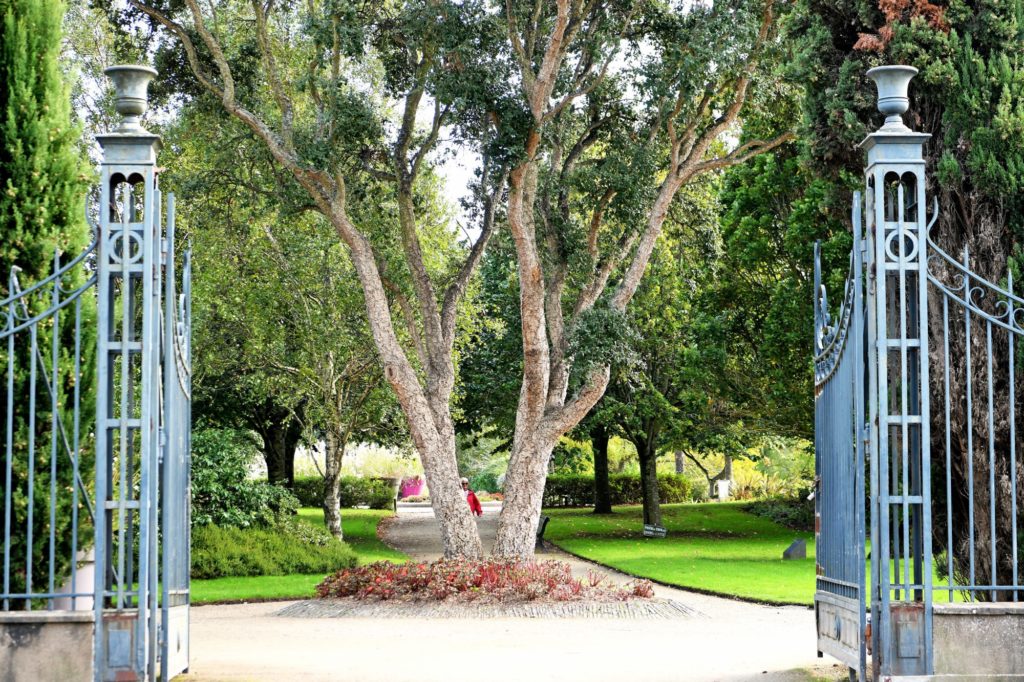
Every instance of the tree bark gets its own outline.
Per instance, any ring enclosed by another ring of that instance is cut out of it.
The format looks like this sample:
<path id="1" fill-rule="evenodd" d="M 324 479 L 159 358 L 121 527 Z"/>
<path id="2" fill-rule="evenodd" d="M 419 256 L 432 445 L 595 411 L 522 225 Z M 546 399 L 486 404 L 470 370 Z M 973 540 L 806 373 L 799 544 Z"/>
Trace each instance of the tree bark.
<path id="1" fill-rule="evenodd" d="M 600 425 L 591 430 L 592 447 L 594 454 L 594 514 L 612 514 L 611 493 L 609 475 L 608 448 L 610 438 L 607 427 Z"/>
<path id="2" fill-rule="evenodd" d="M 514 559 L 528 559 L 533 557 L 548 464 L 554 446 L 530 439 L 525 442 L 519 441 L 514 442 L 505 483 L 505 497 L 499 518 L 498 532 L 494 547 L 495 556 Z"/>
<path id="3" fill-rule="evenodd" d="M 685 454 L 681 451 L 677 450 L 674 454 L 675 460 L 675 474 L 683 474 L 685 471 Z"/>
<path id="4" fill-rule="evenodd" d="M 287 481 L 286 452 L 286 437 L 287 427 L 279 423 L 272 423 L 263 428 L 260 433 L 263 440 L 263 454 L 267 469 L 267 481 L 271 484 L 277 484 Z"/>
<path id="5" fill-rule="evenodd" d="M 640 462 L 643 511 L 644 524 L 660 526 L 662 522 L 657 473 L 657 454 L 655 446 L 655 438 L 646 437 L 634 440 Z"/>
<path id="6" fill-rule="evenodd" d="M 339 488 L 342 460 L 344 453 L 344 444 L 339 436 L 333 429 L 329 428 L 325 436 L 325 463 L 323 509 L 325 516 L 325 523 L 329 532 L 339 540 L 343 540 L 343 531 L 341 522 Z"/>

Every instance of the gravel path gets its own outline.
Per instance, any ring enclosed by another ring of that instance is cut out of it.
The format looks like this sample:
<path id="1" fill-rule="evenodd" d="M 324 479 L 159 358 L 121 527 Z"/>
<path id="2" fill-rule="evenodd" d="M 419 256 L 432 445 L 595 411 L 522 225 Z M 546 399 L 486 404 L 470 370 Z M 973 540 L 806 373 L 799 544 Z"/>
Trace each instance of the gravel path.
<path id="1" fill-rule="evenodd" d="M 656 586 L 656 596 L 677 610 L 679 615 L 639 618 L 589 613 L 574 617 L 551 617 L 521 612 L 465 614 L 461 617 L 430 618 L 428 614 L 351 614 L 339 602 L 334 612 L 311 618 L 307 601 L 194 607 L 192 611 L 191 673 L 176 679 L 184 681 L 234 681 L 445 682 L 463 679 L 496 682 L 646 682 L 770 680 L 774 681 L 845 680 L 845 671 L 829 659 L 816 659 L 813 611 L 798 607 L 768 607 Z M 398 518 L 389 526 L 385 540 L 416 558 L 431 559 L 440 553 L 439 533 L 430 509 L 400 508 Z M 629 581 L 626 576 L 554 551 L 549 556 L 569 561 L 581 576 L 589 570 L 599 570 L 612 580 Z M 491 505 L 479 523 L 485 543 L 492 543 L 498 510 Z"/>

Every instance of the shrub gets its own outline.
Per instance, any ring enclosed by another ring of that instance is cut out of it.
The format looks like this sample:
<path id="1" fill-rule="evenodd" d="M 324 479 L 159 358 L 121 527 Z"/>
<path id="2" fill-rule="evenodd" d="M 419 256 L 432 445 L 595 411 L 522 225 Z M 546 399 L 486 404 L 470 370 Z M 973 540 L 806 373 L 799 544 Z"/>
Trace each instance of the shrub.
<path id="1" fill-rule="evenodd" d="M 813 501 L 806 498 L 810 490 L 805 490 L 793 497 L 775 498 L 753 502 L 744 507 L 748 512 L 758 516 L 766 518 L 788 528 L 801 531 L 813 532 L 815 524 L 815 510 Z"/>
<path id="2" fill-rule="evenodd" d="M 340 506 L 344 508 L 349 507 L 366 506 L 372 509 L 386 509 L 391 507 L 395 494 L 394 485 L 391 480 L 342 476 L 339 483 Z M 294 486 L 292 490 L 302 506 L 311 507 L 321 507 L 323 503 L 323 479 L 317 476 L 313 477 L 296 478 Z"/>
<path id="3" fill-rule="evenodd" d="M 196 578 L 327 573 L 343 568 L 350 568 L 356 564 L 356 556 L 348 545 L 335 539 L 324 529 L 293 519 L 270 528 L 236 528 L 207 525 L 194 529 L 192 536 L 192 560 L 191 577 Z"/>
<path id="4" fill-rule="evenodd" d="M 192 436 L 192 523 L 194 527 L 210 524 L 243 528 L 274 525 L 295 514 L 300 502 L 291 492 L 280 486 L 247 479 L 250 463 L 258 454 L 254 440 L 249 432 L 234 429 L 197 429 Z"/>
<path id="5" fill-rule="evenodd" d="M 594 477 L 590 475 L 548 475 L 542 506 L 549 507 L 580 507 L 592 505 L 594 496 Z M 631 474 L 613 474 L 608 478 L 611 491 L 611 500 L 613 505 L 638 504 L 642 502 L 642 489 L 639 475 Z M 676 503 L 693 501 L 695 495 L 692 485 L 685 476 L 673 474 L 660 474 L 658 477 L 660 502 L 665 503 Z"/>
<path id="6" fill-rule="evenodd" d="M 491 472 L 484 472 L 470 477 L 469 487 L 475 491 L 497 491 L 501 489 L 498 483 L 498 479 L 497 475 Z"/>
<path id="7" fill-rule="evenodd" d="M 321 507 L 323 502 L 323 487 L 324 483 L 323 478 L 319 476 L 301 477 L 296 476 L 291 490 L 303 507 Z"/>
<path id="8" fill-rule="evenodd" d="M 318 598 L 352 597 L 360 599 L 423 601 L 442 601 L 448 599 L 463 601 L 516 602 L 542 600 L 567 601 L 584 599 L 621 600 L 653 597 L 653 589 L 649 581 L 640 580 L 623 586 L 603 585 L 599 579 L 580 580 L 573 577 L 569 565 L 559 561 L 527 562 L 493 560 L 457 561 L 441 560 L 432 563 L 398 564 L 378 562 L 362 567 L 344 569 L 326 578 L 315 590 Z"/>

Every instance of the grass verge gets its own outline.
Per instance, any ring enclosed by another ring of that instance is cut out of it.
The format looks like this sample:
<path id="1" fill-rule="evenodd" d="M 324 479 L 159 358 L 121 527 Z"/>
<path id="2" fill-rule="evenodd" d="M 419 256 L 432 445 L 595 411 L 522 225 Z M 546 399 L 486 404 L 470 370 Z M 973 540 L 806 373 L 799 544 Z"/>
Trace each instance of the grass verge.
<path id="1" fill-rule="evenodd" d="M 311 596 L 316 585 L 324 579 L 324 574 L 303 575 L 231 577 L 191 581 L 191 600 L 193 604 L 303 598 Z M 382 543 L 376 535 L 377 524 L 383 519 L 391 516 L 392 512 L 385 510 L 347 509 L 341 511 L 345 540 L 356 554 L 360 565 L 381 561 L 404 562 L 408 557 Z M 316 525 L 323 525 L 323 510 L 315 508 L 301 508 L 298 519 Z"/>
<path id="2" fill-rule="evenodd" d="M 769 520 L 746 513 L 741 503 L 709 503 L 705 504 L 672 504 L 662 506 L 663 524 L 669 532 L 665 539 L 642 538 L 642 511 L 640 506 L 619 507 L 610 515 L 595 515 L 588 509 L 555 509 L 544 511 L 552 517 L 544 537 L 569 552 L 628 573 L 671 585 L 766 603 L 812 605 L 815 586 L 814 534 L 787 529 Z M 807 540 L 807 559 L 782 561 L 782 552 L 796 537 Z"/>

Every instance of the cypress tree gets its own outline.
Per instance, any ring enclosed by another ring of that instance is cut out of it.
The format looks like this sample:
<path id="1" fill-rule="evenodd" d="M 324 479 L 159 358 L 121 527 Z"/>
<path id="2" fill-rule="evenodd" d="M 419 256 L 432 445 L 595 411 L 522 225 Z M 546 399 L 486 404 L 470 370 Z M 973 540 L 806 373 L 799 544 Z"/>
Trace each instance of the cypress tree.
<path id="1" fill-rule="evenodd" d="M 911 86 L 911 108 L 905 120 L 914 130 L 933 134 L 925 147 L 929 195 L 940 199 L 940 215 L 931 236 L 947 253 L 960 254 L 966 246 L 971 250 L 971 269 L 982 279 L 1005 284 L 1008 267 L 1021 279 L 1024 239 L 1024 2 L 1020 0 L 969 0 L 889 2 L 882 0 L 802 0 L 793 27 L 803 58 L 794 60 L 801 82 L 807 83 L 804 136 L 814 153 L 806 159 L 816 174 L 832 183 L 831 203 L 838 205 L 849 198 L 847 179 L 863 166 L 862 152 L 854 145 L 882 122 L 876 110 L 874 88 L 863 73 L 879 64 L 908 64 L 920 69 Z M 949 501 L 942 483 L 947 472 L 944 415 L 934 408 L 945 400 L 943 383 L 932 378 L 932 456 L 934 553 L 947 552 L 957 582 L 965 581 L 969 571 L 970 496 L 973 492 L 977 583 L 1009 584 L 1013 578 L 1011 495 L 1012 462 L 1009 437 L 1008 391 L 1013 390 L 1018 406 L 1024 398 L 1024 382 L 1008 387 L 1009 341 L 1005 332 L 996 331 L 991 349 L 996 400 L 993 411 L 996 494 L 996 520 L 994 534 L 988 512 L 990 506 L 987 406 L 976 398 L 971 416 L 966 410 L 966 334 L 955 328 L 949 332 L 951 463 L 953 482 Z M 972 336 L 972 381 L 977 391 L 987 390 L 985 324 L 976 322 Z M 933 294 L 930 302 L 929 337 L 939 344 L 943 338 L 941 298 Z M 1017 500 L 1024 500 L 1024 463 L 1017 457 Z M 952 283 L 954 275 L 936 263 L 940 278 Z M 996 566 L 991 565 L 992 535 L 999 551 Z M 972 423 L 975 436 L 972 452 L 965 443 Z M 965 480 L 972 463 L 975 471 L 973 491 Z M 1024 507 L 1018 507 L 1017 528 L 1024 528 Z M 947 528 L 952 525 L 955 546 L 947 547 Z M 1024 544 L 1018 542 L 1018 563 L 1024 562 Z"/>
<path id="2" fill-rule="evenodd" d="M 92 410 L 88 399 L 92 382 L 95 295 L 86 291 L 79 299 L 82 334 L 80 341 L 80 374 L 75 376 L 75 303 L 62 310 L 59 319 L 57 366 L 52 366 L 54 319 L 50 316 L 35 325 L 38 353 L 32 353 L 31 330 L 16 333 L 13 358 L 6 351 L 12 313 L 40 315 L 51 306 L 52 287 L 46 286 L 39 293 L 10 300 L 1 312 L 5 332 L 0 346 L 0 419 L 5 425 L 0 435 L 0 528 L 10 559 L 9 588 L 14 593 L 25 591 L 29 563 L 32 570 L 32 592 L 48 591 L 64 582 L 73 559 L 72 512 L 74 483 L 71 454 L 64 447 L 60 424 L 73 442 L 72 395 L 76 383 L 81 395 L 81 447 L 78 456 L 82 480 L 91 487 L 92 456 L 87 443 Z M 59 67 L 64 6 L 52 0 L 0 0 L 0 298 L 7 299 L 12 295 L 10 273 L 18 268 L 18 285 L 24 289 L 52 274 L 56 250 L 64 264 L 79 254 L 91 241 L 82 206 L 89 177 L 88 170 L 76 147 L 80 132 L 71 121 L 69 90 Z M 78 548 L 89 542 L 90 524 L 84 505 L 85 491 L 78 489 L 79 538 L 75 539 Z M 86 282 L 85 268 L 80 264 L 60 280 L 64 291 L 73 291 Z M 45 374 L 53 378 L 59 414 L 54 420 Z M 7 423 L 8 380 L 13 381 L 13 419 Z M 8 503 L 11 509 L 9 534 L 4 516 Z M 30 415 L 30 395 L 35 391 L 35 415 Z M 5 484 L 8 468 L 11 476 L 10 499 Z M 52 459 L 52 438 L 57 439 L 56 459 Z M 30 466 L 34 472 L 32 491 L 28 486 Z M 34 433 L 30 433 L 30 416 L 35 418 Z M 56 499 L 56 513 L 51 515 L 51 501 Z M 27 606 L 24 602 L 13 602 L 12 608 Z M 8 428 L 13 446 L 7 449 Z M 28 545 L 29 529 L 32 535 L 31 554 Z M 36 377 L 34 388 L 31 379 L 34 366 Z"/>

